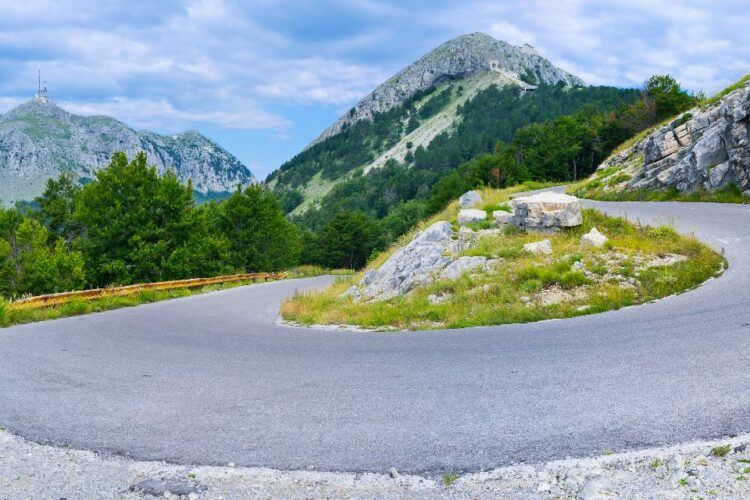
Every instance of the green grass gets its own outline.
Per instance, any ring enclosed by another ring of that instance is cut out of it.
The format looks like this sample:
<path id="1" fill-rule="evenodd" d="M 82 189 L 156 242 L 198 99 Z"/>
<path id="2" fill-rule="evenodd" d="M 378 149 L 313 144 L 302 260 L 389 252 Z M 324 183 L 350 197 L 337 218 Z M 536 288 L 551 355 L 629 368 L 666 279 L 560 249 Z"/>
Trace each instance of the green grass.
<path id="1" fill-rule="evenodd" d="M 568 193 L 583 198 L 605 201 L 669 201 L 750 204 L 750 197 L 743 195 L 741 189 L 734 184 L 730 184 L 723 188 L 712 192 L 702 189 L 687 193 L 683 193 L 675 188 L 664 190 L 653 190 L 641 189 L 622 191 L 607 191 L 601 188 L 601 184 L 592 181 L 582 186 L 576 186 L 569 189 Z"/>
<path id="2" fill-rule="evenodd" d="M 326 269 L 319 266 L 311 265 L 301 265 L 287 271 L 290 279 L 305 278 L 326 275 L 346 276 L 354 274 L 355 271 L 348 269 Z"/>
<path id="3" fill-rule="evenodd" d="M 724 457 L 730 453 L 732 449 L 731 445 L 721 445 L 723 446 L 718 446 L 711 449 L 710 451 L 710 455 L 714 457 L 720 457 L 718 458 Z"/>
<path id="4" fill-rule="evenodd" d="M 650 301 L 693 288 L 719 272 L 725 264 L 724 258 L 693 237 L 680 235 L 668 227 L 655 228 L 637 226 L 621 218 L 613 218 L 593 210 L 584 210 L 584 223 L 577 228 L 546 236 L 511 230 L 504 234 L 485 237 L 463 254 L 504 259 L 492 272 L 465 275 L 454 281 L 441 280 L 413 290 L 408 295 L 382 302 L 362 303 L 338 296 L 361 278 L 361 274 L 344 279 L 325 290 L 297 294 L 282 305 L 282 314 L 285 319 L 304 324 L 326 324 L 353 325 L 376 329 L 420 329 L 453 328 L 526 322 L 596 313 Z M 596 280 L 571 267 L 576 261 L 581 260 L 587 269 L 600 277 L 611 271 L 612 266 L 603 259 L 613 251 L 625 256 L 615 270 L 623 277 L 637 277 L 637 286 L 626 286 L 601 278 Z M 673 265 L 636 270 L 634 261 L 645 256 L 652 258 L 667 254 L 681 254 L 688 259 Z M 595 226 L 610 239 L 609 245 L 600 249 L 580 247 L 580 236 Z M 552 256 L 537 256 L 523 251 L 523 244 L 550 238 L 553 248 Z M 411 233 L 388 251 L 377 257 L 367 269 L 377 268 L 397 249 L 412 239 Z M 454 221 L 458 208 L 455 203 L 441 214 L 423 223 L 420 227 L 442 220 Z M 566 300 L 550 304 L 541 298 L 551 290 L 565 295 Z M 508 192 L 484 191 L 485 201 L 496 203 Z M 436 304 L 430 302 L 429 295 L 450 295 L 449 300 Z"/>
<path id="5" fill-rule="evenodd" d="M 705 100 L 701 103 L 701 107 L 705 108 L 710 106 L 718 102 L 730 93 L 741 88 L 743 86 L 748 82 L 750 82 L 750 74 L 747 74 L 735 83 L 727 87 L 713 96 Z"/>
<path id="6" fill-rule="evenodd" d="M 447 473 L 442 476 L 442 481 L 445 486 L 448 487 L 452 486 L 458 480 L 460 476 L 458 474 L 452 473 Z"/>
<path id="7" fill-rule="evenodd" d="M 144 290 L 129 296 L 103 298 L 94 300 L 87 300 L 75 299 L 67 303 L 39 309 L 19 310 L 11 309 L 8 301 L 0 297 L 0 328 L 14 325 L 81 315 L 128 307 L 165 300 L 189 296 L 248 285 L 255 282 L 251 280 L 209 285 L 203 287 L 187 289 L 177 289 L 164 291 Z M 300 266 L 289 271 L 289 279 L 303 278 L 329 274 L 342 276 L 351 275 L 354 271 L 346 270 L 329 270 L 314 266 Z"/>

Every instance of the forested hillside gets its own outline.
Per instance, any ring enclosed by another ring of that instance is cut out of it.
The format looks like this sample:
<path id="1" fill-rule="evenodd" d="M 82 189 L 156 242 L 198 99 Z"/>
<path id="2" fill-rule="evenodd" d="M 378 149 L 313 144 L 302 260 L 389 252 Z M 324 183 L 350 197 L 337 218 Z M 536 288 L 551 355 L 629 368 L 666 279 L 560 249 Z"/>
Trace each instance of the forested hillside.
<path id="1" fill-rule="evenodd" d="M 44 193 L 33 204 L 11 209 L 0 209 L 0 297 L 16 297 L 96 287 L 218 275 L 236 272 L 281 270 L 296 264 L 299 251 L 296 228 L 283 215 L 273 194 L 257 185 L 238 190 L 223 202 L 195 206 L 192 183 L 184 184 L 171 171 L 160 176 L 155 166 L 149 166 L 146 155 L 141 152 L 130 162 L 122 152 L 115 153 L 109 166 L 96 172 L 94 179 L 82 188 L 68 175 L 49 180 Z"/>
<path id="2" fill-rule="evenodd" d="M 530 181 L 545 182 L 566 182 L 587 177 L 622 142 L 669 117 L 694 105 L 698 98 L 680 88 L 679 84 L 669 76 L 653 76 L 640 91 L 608 88 L 540 88 L 541 92 L 514 98 L 518 106 L 527 107 L 527 112 L 490 113 L 485 116 L 518 116 L 521 120 L 538 108 L 540 116 L 552 106 L 551 97 L 557 94 L 563 96 L 562 102 L 578 103 L 578 111 L 517 128 L 509 140 L 492 141 L 492 125 L 500 120 L 464 120 L 466 128 L 456 134 L 466 140 L 452 142 L 446 133 L 445 142 L 437 141 L 435 148 L 442 148 L 443 155 L 436 155 L 436 162 L 456 151 L 453 160 L 442 162 L 443 167 L 431 168 L 431 163 L 420 164 L 417 156 L 430 155 L 429 149 L 416 155 L 411 163 L 400 164 L 393 162 L 366 175 L 361 174 L 337 186 L 323 200 L 319 208 L 292 219 L 303 228 L 301 261 L 334 264 L 322 249 L 332 244 L 320 235 L 333 225 L 346 226 L 346 219 L 357 221 L 358 235 L 353 241 L 378 241 L 371 249 L 377 249 L 394 240 L 423 218 L 439 211 L 451 200 L 476 187 L 506 187 Z M 511 90 L 488 89 L 497 97 Z M 462 153 L 471 159 L 461 163 Z"/>
<path id="3" fill-rule="evenodd" d="M 586 108 L 588 113 L 606 116 L 638 100 L 642 94 L 638 90 L 609 87 L 585 87 L 541 86 L 532 91 L 513 86 L 491 86 L 468 101 L 458 110 L 457 125 L 451 130 L 441 133 L 426 148 L 418 147 L 400 163 L 390 161 L 383 167 L 371 170 L 366 174 L 360 169 L 347 180 L 341 183 L 319 201 L 319 206 L 293 218 L 303 227 L 318 230 L 341 210 L 361 210 L 373 217 L 380 219 L 397 210 L 410 210 L 399 206 L 413 200 L 425 201 L 429 199 L 435 186 L 442 178 L 462 164 L 478 155 L 493 152 L 498 142 L 510 141 L 518 129 L 534 123 L 542 122 Z M 530 179 L 541 180 L 574 178 L 560 173 L 538 172 L 519 181 Z M 314 155 L 313 149 L 344 136 L 345 132 L 310 149 L 303 154 Z M 356 127 L 366 127 L 365 121 Z M 582 165 L 581 174 L 586 173 Z"/>

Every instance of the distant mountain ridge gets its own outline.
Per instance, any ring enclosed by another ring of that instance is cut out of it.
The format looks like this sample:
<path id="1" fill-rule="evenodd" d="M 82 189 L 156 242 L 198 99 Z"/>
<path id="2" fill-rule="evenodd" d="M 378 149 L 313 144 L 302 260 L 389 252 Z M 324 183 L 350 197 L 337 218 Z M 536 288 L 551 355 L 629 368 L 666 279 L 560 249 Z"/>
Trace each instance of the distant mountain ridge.
<path id="1" fill-rule="evenodd" d="M 234 190 L 238 184 L 244 185 L 255 182 L 252 172 L 236 158 L 217 144 L 196 131 L 167 136 L 148 131 L 137 131 L 114 118 L 103 116 L 84 117 L 69 113 L 45 98 L 37 97 L 5 113 L 0 115 L 0 201 L 5 204 L 21 200 L 28 200 L 41 193 L 47 180 L 68 171 L 83 181 L 93 178 L 96 170 L 108 164 L 114 151 L 124 151 L 130 158 L 140 151 L 146 152 L 150 164 L 154 164 L 161 173 L 172 168 L 183 183 L 192 180 L 194 190 L 205 196 Z"/>
<path id="2" fill-rule="evenodd" d="M 372 119 L 374 114 L 385 112 L 399 105 L 417 93 L 452 78 L 461 78 L 481 73 L 492 72 L 504 74 L 513 79 L 524 80 L 531 85 L 544 84 L 553 85 L 561 82 L 567 86 L 584 85 L 581 79 L 555 66 L 548 60 L 542 57 L 528 44 L 518 47 L 492 37 L 483 33 L 473 33 L 457 37 L 448 41 L 397 73 L 366 96 L 362 100 L 321 134 L 311 145 L 337 134 L 346 126 L 354 124 L 365 119 Z"/>

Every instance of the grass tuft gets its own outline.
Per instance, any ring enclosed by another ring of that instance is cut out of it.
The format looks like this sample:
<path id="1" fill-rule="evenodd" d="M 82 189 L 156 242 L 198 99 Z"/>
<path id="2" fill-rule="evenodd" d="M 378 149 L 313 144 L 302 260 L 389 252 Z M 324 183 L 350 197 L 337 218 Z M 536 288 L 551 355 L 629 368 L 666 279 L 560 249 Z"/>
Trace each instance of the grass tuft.
<path id="1" fill-rule="evenodd" d="M 730 453 L 732 449 L 731 445 L 721 445 L 723 446 L 718 446 L 711 449 L 710 451 L 710 455 L 714 457 L 720 457 L 718 458 L 724 457 Z"/>

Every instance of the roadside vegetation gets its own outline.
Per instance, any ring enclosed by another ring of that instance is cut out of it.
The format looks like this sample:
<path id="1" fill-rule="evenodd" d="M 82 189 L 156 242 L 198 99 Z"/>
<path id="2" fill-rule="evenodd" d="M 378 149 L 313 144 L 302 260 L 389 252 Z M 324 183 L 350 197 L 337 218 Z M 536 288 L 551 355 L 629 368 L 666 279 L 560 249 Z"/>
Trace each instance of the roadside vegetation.
<path id="1" fill-rule="evenodd" d="M 575 196 L 602 201 L 655 201 L 664 202 L 669 201 L 750 204 L 750 197 L 743 195 L 742 190 L 733 183 L 715 191 L 700 189 L 687 193 L 681 192 L 675 188 L 660 190 L 637 189 L 633 190 L 606 190 L 599 184 L 589 182 L 579 187 L 568 189 L 569 193 Z"/>
<path id="2" fill-rule="evenodd" d="M 739 187 L 731 183 L 715 192 L 700 188 L 690 192 L 681 192 L 675 188 L 659 190 L 645 189 L 626 189 L 627 183 L 643 165 L 643 155 L 631 154 L 627 161 L 618 166 L 614 166 L 597 171 L 589 178 L 568 187 L 568 193 L 579 197 L 603 201 L 671 201 L 727 203 L 746 204 L 750 203 L 750 197 L 745 196 Z M 623 153 L 646 138 L 650 134 L 672 122 L 683 123 L 692 117 L 688 110 L 697 106 L 703 109 L 717 103 L 729 94 L 739 89 L 750 81 L 750 73 L 711 97 L 706 97 L 700 94 L 686 98 L 678 97 L 681 91 L 676 83 L 661 82 L 662 95 L 667 96 L 662 106 L 664 118 L 658 123 L 629 138 L 613 150 L 613 154 Z"/>
<path id="3" fill-rule="evenodd" d="M 606 216 L 594 210 L 585 210 L 583 225 L 551 235 L 520 232 L 509 227 L 503 234 L 484 237 L 464 254 L 499 259 L 498 264 L 488 271 L 466 274 L 455 280 L 440 280 L 389 301 L 362 303 L 341 294 L 362 278 L 362 273 L 341 280 L 325 290 L 297 294 L 282 305 L 282 315 L 287 320 L 302 324 L 351 325 L 384 330 L 453 328 L 535 321 L 596 313 L 646 302 L 690 289 L 721 272 L 726 263 L 722 256 L 691 236 L 682 236 L 668 226 L 657 227 L 639 226 L 620 218 Z M 377 268 L 396 250 L 410 241 L 417 230 L 440 220 L 455 221 L 459 206 L 455 203 L 403 237 L 394 245 L 371 261 L 367 269 Z M 603 248 L 581 247 L 580 238 L 594 226 L 610 239 Z M 530 254 L 523 249 L 523 244 L 546 239 L 551 239 L 553 252 L 549 255 Z M 509 192 L 486 190 L 482 193 L 486 206 L 501 204 L 509 198 Z"/>
<path id="4" fill-rule="evenodd" d="M 239 287 L 257 283 L 254 279 L 208 285 L 200 287 L 165 290 L 144 290 L 132 295 L 100 298 L 92 300 L 74 299 L 67 303 L 35 309 L 14 309 L 9 301 L 0 298 L 0 327 L 75 316 L 127 307 L 132 307 L 143 304 L 184 297 Z M 287 279 L 298 279 L 326 275 L 347 276 L 353 274 L 353 271 L 344 269 L 326 269 L 316 266 L 298 266 L 287 271 Z"/>

